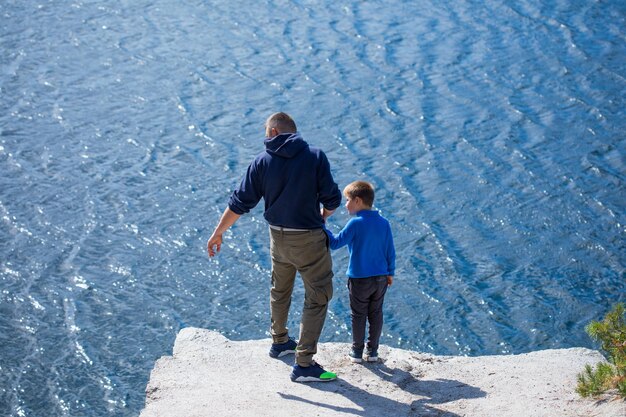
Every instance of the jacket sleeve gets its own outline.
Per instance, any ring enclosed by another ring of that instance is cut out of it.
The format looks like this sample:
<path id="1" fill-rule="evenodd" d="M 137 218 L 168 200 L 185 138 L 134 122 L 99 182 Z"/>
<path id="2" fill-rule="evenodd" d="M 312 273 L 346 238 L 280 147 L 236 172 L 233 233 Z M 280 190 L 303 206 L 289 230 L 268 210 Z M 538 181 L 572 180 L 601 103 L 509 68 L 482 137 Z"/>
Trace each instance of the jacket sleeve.
<path id="1" fill-rule="evenodd" d="M 241 215 L 247 213 L 256 206 L 262 197 L 262 187 L 256 161 L 253 161 L 249 166 L 246 173 L 242 180 L 238 189 L 233 192 L 229 200 L 228 207 L 237 214 Z"/>
<path id="2" fill-rule="evenodd" d="M 337 236 L 336 236 L 329 230 L 324 226 L 324 229 L 328 236 L 329 240 L 329 244 L 330 248 L 334 250 L 342 247 L 349 244 L 352 240 L 354 235 L 354 229 L 351 225 L 352 221 L 351 219 L 345 226 Z"/>
<path id="3" fill-rule="evenodd" d="M 319 162 L 317 175 L 318 189 L 318 201 L 328 210 L 335 210 L 341 203 L 341 193 L 337 185 L 334 181 L 330 168 L 329 162 L 324 152 L 320 150 L 319 153 Z"/>
<path id="4" fill-rule="evenodd" d="M 388 269 L 388 274 L 393 276 L 395 273 L 395 259 L 396 255 L 395 252 L 395 248 L 393 240 L 393 237 L 390 225 L 388 223 L 388 230 L 387 235 L 388 233 L 387 243 L 386 254 Z"/>

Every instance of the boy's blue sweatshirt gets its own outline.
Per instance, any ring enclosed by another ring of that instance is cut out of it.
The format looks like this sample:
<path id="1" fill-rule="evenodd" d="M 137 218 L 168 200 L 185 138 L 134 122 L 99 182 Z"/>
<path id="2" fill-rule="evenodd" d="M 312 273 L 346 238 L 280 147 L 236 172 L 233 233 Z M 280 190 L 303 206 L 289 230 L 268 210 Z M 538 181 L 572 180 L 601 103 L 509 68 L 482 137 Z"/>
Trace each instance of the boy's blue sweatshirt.
<path id="1" fill-rule="evenodd" d="M 299 229 L 314 229 L 323 227 L 324 221 L 320 213 L 320 204 L 330 211 L 335 209 L 341 204 L 341 193 L 333 179 L 327 157 L 321 150 L 308 145 L 298 133 L 285 133 L 264 140 L 266 150 L 259 154 L 250 165 L 238 189 L 233 192 L 229 201 L 229 208 L 238 215 L 248 213 L 263 197 L 265 205 L 264 217 L 270 225 Z"/>
<path id="2" fill-rule="evenodd" d="M 361 210 L 350 220 L 336 237 L 327 228 L 325 231 L 329 237 L 331 249 L 337 249 L 347 245 L 350 256 L 347 274 L 349 278 L 362 278 L 380 275 L 395 275 L 395 250 L 390 226 L 388 221 L 375 210 Z"/>

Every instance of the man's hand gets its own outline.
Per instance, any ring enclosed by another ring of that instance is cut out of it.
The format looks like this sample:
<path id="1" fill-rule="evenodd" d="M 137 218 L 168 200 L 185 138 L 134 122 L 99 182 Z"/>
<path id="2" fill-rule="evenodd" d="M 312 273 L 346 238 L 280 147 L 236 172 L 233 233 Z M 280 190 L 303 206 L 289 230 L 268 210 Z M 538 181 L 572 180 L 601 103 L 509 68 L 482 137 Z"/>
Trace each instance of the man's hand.
<path id="1" fill-rule="evenodd" d="M 327 210 L 326 208 L 322 207 L 320 211 L 321 216 L 322 216 L 324 221 L 333 214 L 335 210 Z"/>
<path id="2" fill-rule="evenodd" d="M 209 257 L 214 257 L 221 249 L 222 241 L 222 237 L 223 233 L 227 230 L 239 219 L 240 215 L 235 213 L 227 207 L 224 212 L 222 216 L 218 225 L 209 239 L 207 245 L 207 249 Z"/>
<path id="3" fill-rule="evenodd" d="M 392 285 L 393 281 L 393 276 L 389 275 L 387 277 L 387 285 L 390 286 Z"/>
<path id="4" fill-rule="evenodd" d="M 214 256 L 219 252 L 220 252 L 222 243 L 222 236 L 220 233 L 219 235 L 213 234 L 209 239 L 207 244 L 207 248 L 209 257 L 213 257 Z"/>

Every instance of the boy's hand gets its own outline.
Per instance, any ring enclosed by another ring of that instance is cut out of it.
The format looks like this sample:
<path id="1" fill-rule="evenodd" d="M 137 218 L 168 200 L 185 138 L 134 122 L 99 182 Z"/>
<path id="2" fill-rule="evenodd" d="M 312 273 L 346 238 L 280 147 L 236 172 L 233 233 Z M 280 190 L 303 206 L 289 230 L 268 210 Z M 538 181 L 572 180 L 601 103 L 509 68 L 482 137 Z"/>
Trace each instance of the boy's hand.
<path id="1" fill-rule="evenodd" d="M 387 277 L 387 285 L 390 286 L 392 285 L 393 281 L 393 276 L 389 275 Z"/>
<path id="2" fill-rule="evenodd" d="M 209 257 L 212 257 L 216 255 L 216 253 L 220 252 L 222 243 L 222 236 L 220 233 L 219 235 L 213 234 L 208 241 L 207 246 L 208 253 Z"/>

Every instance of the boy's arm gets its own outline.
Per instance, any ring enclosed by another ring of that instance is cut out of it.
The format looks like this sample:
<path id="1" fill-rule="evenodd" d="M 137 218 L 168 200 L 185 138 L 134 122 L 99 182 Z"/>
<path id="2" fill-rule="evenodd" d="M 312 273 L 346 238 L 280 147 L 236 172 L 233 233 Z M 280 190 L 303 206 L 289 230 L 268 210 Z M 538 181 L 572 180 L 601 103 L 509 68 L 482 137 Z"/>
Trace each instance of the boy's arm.
<path id="1" fill-rule="evenodd" d="M 350 243 L 352 239 L 353 233 L 353 227 L 351 227 L 352 220 L 351 219 L 336 237 L 330 230 L 328 230 L 324 225 L 324 229 L 328 236 L 329 240 L 329 244 L 330 248 L 334 250 L 342 247 Z"/>
<path id="2" fill-rule="evenodd" d="M 215 256 L 217 252 L 220 252 L 222 243 L 222 237 L 223 233 L 227 230 L 239 219 L 240 215 L 234 212 L 227 206 L 217 226 L 208 241 L 207 246 L 209 257 Z"/>
<path id="3" fill-rule="evenodd" d="M 391 285 L 391 282 L 389 282 L 389 277 L 393 277 L 395 274 L 395 249 L 393 239 L 393 237 L 390 226 L 388 226 L 387 250 L 387 261 L 389 274 L 388 279 L 388 285 Z M 393 278 L 390 279 L 393 281 Z"/>

